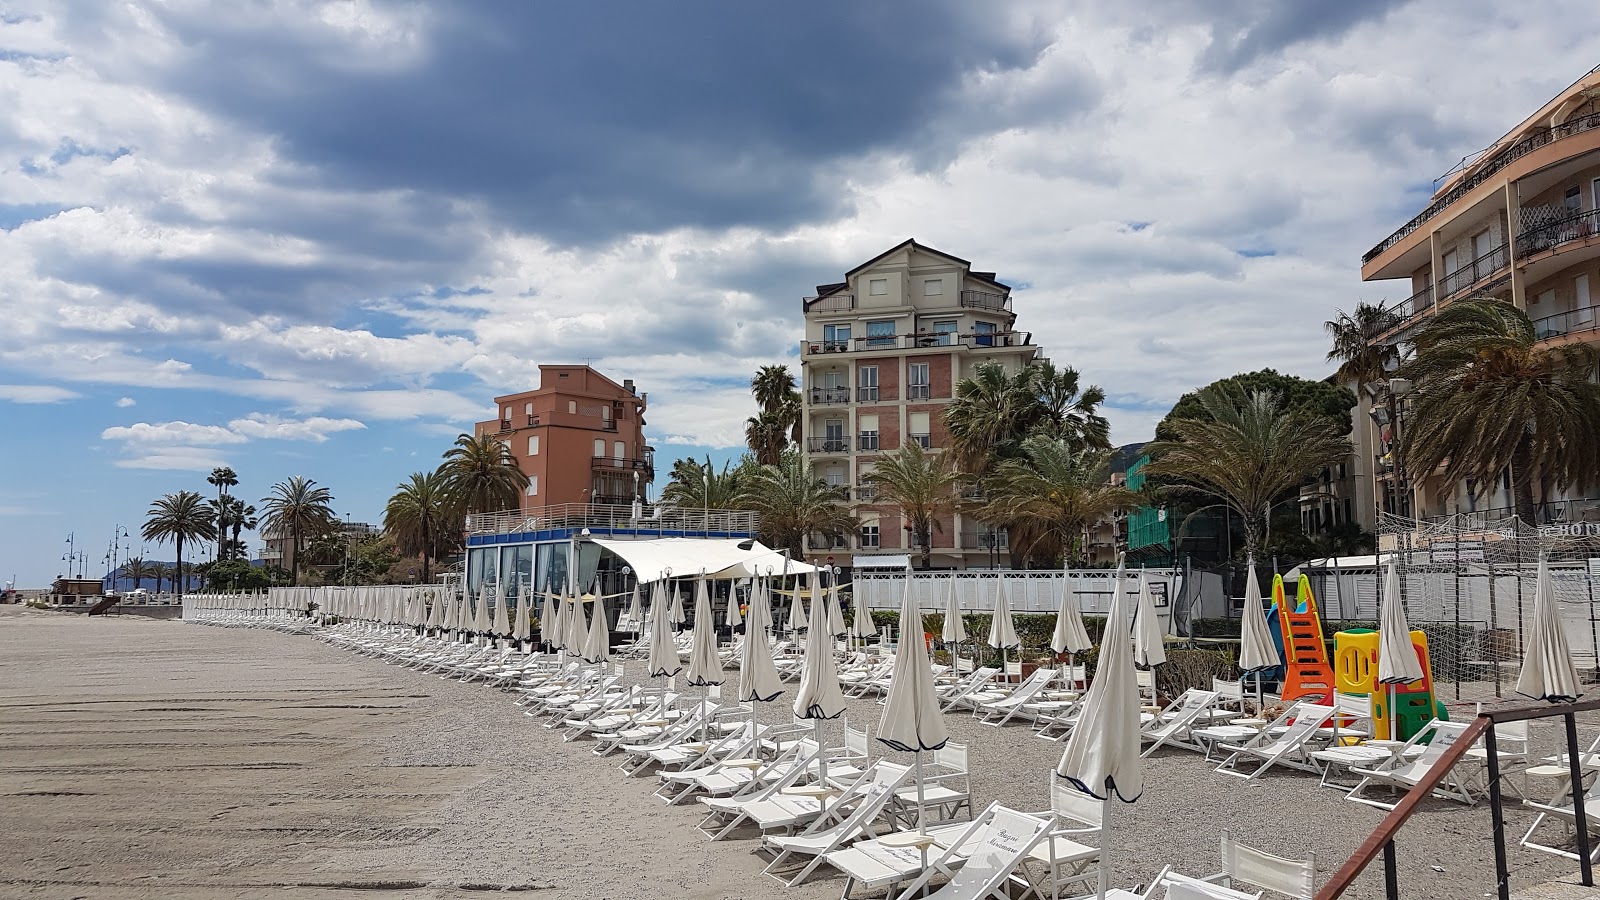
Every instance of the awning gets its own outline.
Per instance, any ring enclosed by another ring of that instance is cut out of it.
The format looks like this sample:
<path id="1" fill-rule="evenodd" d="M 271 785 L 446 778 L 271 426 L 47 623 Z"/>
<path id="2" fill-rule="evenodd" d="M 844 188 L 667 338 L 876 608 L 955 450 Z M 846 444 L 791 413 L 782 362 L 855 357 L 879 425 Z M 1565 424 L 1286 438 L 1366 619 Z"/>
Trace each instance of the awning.
<path id="1" fill-rule="evenodd" d="M 852 569 L 882 569 L 909 570 L 911 566 L 909 555 L 854 555 L 852 559 Z"/>
<path id="2" fill-rule="evenodd" d="M 703 571 L 709 578 L 728 579 L 780 573 L 799 574 L 814 572 L 817 568 L 800 561 L 787 560 L 784 555 L 755 541 L 749 541 L 750 549 L 741 549 L 739 545 L 747 541 L 738 539 L 666 538 L 635 540 L 591 538 L 591 542 L 609 551 L 628 563 L 639 583 L 649 583 L 668 577 L 698 577 Z"/>

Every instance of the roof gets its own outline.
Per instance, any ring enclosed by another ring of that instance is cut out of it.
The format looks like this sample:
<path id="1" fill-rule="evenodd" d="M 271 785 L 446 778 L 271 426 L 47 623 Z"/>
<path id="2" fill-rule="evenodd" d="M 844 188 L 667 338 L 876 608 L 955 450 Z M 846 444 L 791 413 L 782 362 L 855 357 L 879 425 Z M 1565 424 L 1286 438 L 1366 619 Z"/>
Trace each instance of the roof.
<path id="1" fill-rule="evenodd" d="M 738 539 L 664 538 L 641 540 L 625 540 L 605 538 L 591 538 L 592 542 L 610 551 L 627 562 L 639 582 L 648 583 L 667 577 L 688 577 L 703 574 L 712 579 L 742 578 L 777 573 L 800 574 L 816 571 L 816 567 L 800 561 L 788 560 L 781 552 L 772 550 L 758 542 Z M 749 550 L 738 546 L 748 543 Z"/>
<path id="2" fill-rule="evenodd" d="M 871 267 L 889 256 L 908 248 L 914 251 L 919 251 L 941 257 L 959 265 L 967 270 L 967 276 L 989 283 L 1009 292 L 1010 287 L 995 280 L 996 273 L 971 271 L 971 262 L 961 258 L 917 242 L 913 237 L 894 246 L 852 269 L 846 273 L 847 280 L 862 271 Z"/>

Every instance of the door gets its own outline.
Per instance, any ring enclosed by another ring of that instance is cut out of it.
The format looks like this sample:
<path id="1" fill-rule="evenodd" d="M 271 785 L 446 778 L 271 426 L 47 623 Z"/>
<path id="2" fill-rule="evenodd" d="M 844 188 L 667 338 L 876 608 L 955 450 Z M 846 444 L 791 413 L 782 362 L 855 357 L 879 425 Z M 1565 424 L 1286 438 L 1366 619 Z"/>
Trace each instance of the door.
<path id="1" fill-rule="evenodd" d="M 1575 307 L 1573 315 L 1573 322 L 1575 326 L 1588 326 L 1594 322 L 1594 310 L 1590 294 L 1589 275 L 1578 275 L 1574 280 L 1575 296 Z"/>
<path id="2" fill-rule="evenodd" d="M 831 418 L 824 421 L 824 452 L 840 452 L 845 449 L 844 426 L 844 419 Z"/>

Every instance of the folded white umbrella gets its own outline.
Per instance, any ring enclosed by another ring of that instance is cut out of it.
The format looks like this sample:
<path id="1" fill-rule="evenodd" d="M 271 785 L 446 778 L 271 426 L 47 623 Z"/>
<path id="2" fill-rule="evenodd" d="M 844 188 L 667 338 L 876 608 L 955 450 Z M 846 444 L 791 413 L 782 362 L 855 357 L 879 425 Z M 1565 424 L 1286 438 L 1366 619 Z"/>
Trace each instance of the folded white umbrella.
<path id="1" fill-rule="evenodd" d="M 1007 651 L 1020 648 L 1020 640 L 1017 636 L 1005 586 L 1005 577 L 1001 576 L 996 578 L 996 593 L 987 642 L 989 646 L 1001 651 L 1002 659 L 1001 677 L 1006 678 Z"/>
<path id="2" fill-rule="evenodd" d="M 494 634 L 504 637 L 511 635 L 511 626 L 508 607 L 508 597 L 502 592 L 496 591 L 494 616 L 491 630 Z"/>
<path id="3" fill-rule="evenodd" d="M 1253 556 L 1247 563 L 1248 571 L 1241 628 L 1242 641 L 1238 667 L 1245 672 L 1258 672 L 1281 664 L 1267 621 Z"/>
<path id="4" fill-rule="evenodd" d="M 723 624 L 730 629 L 737 627 L 745 623 L 739 609 L 736 589 L 730 588 L 725 607 Z"/>
<path id="5" fill-rule="evenodd" d="M 512 639 L 519 644 L 526 642 L 531 636 L 531 626 L 529 612 L 530 597 L 525 589 L 519 596 L 512 612 L 513 617 L 512 628 Z"/>
<path id="6" fill-rule="evenodd" d="M 1167 661 L 1164 649 L 1164 632 L 1154 607 L 1149 588 L 1149 577 L 1141 571 L 1133 634 L 1134 657 L 1136 664 L 1152 667 L 1163 664 Z"/>
<path id="7" fill-rule="evenodd" d="M 1531 626 L 1526 639 L 1523 664 L 1515 688 L 1518 693 L 1535 699 L 1553 702 L 1569 702 L 1577 699 L 1580 694 L 1578 676 L 1569 642 L 1562 627 L 1546 559 L 1541 556 L 1538 567 Z"/>
<path id="8" fill-rule="evenodd" d="M 822 739 L 822 720 L 836 718 L 845 712 L 846 704 L 839 681 L 836 661 L 832 649 L 832 637 L 823 626 L 825 613 L 818 613 L 813 617 L 819 620 L 815 626 L 808 629 L 803 659 L 801 676 L 793 707 L 795 718 L 813 719 L 818 746 L 825 746 Z M 820 762 L 820 776 L 826 782 L 826 756 Z"/>
<path id="9" fill-rule="evenodd" d="M 788 627 L 791 632 L 808 629 L 809 625 L 808 620 L 802 601 L 802 591 L 797 583 L 790 597 L 790 609 Z"/>
<path id="10" fill-rule="evenodd" d="M 959 607 L 956 589 L 956 579 L 952 577 L 947 580 L 948 588 L 946 603 L 944 609 L 944 618 L 941 634 L 941 640 L 948 645 L 958 645 L 967 639 L 962 613 Z"/>
<path id="11" fill-rule="evenodd" d="M 646 673 L 651 677 L 674 677 L 682 670 L 682 661 L 673 635 L 665 578 L 655 582 L 649 614 L 650 626 L 650 642 Z"/>
<path id="12" fill-rule="evenodd" d="M 752 703 L 752 721 L 754 721 L 754 702 L 773 702 L 782 692 L 781 682 L 777 672 L 763 623 L 759 618 L 761 611 L 759 597 L 753 597 L 741 654 L 739 680 L 739 701 Z"/>
<path id="13" fill-rule="evenodd" d="M 1130 640 L 1127 636 L 1130 609 L 1123 583 L 1124 573 L 1120 559 L 1094 681 L 1085 696 L 1078 723 L 1071 733 L 1055 772 L 1082 792 L 1103 800 L 1100 839 L 1101 846 L 1117 846 L 1112 840 L 1112 796 L 1131 804 L 1142 794 L 1142 778 L 1140 725 L 1142 712 Z M 1105 898 L 1110 878 L 1110 859 L 1101 859 L 1098 895 Z"/>
<path id="14" fill-rule="evenodd" d="M 840 636 L 847 634 L 847 628 L 842 611 L 837 585 L 821 590 L 822 577 L 818 574 L 813 581 L 813 618 L 816 618 L 815 610 L 819 608 L 826 610 L 828 634 Z"/>
<path id="15" fill-rule="evenodd" d="M 1425 676 L 1410 634 L 1410 629 L 1401 600 L 1399 582 L 1395 559 L 1391 556 L 1389 563 L 1380 613 L 1380 637 L 1378 667 L 1378 679 L 1380 683 L 1393 685 L 1418 681 Z"/>
<path id="16" fill-rule="evenodd" d="M 877 635 L 878 631 L 865 602 L 858 600 L 853 605 L 853 613 L 849 632 L 850 636 L 865 641 L 869 638 Z M 908 592 L 911 581 L 909 577 L 905 579 Z M 910 633 L 909 627 L 902 623 L 902 627 Z"/>
<path id="17" fill-rule="evenodd" d="M 446 600 L 446 605 L 444 617 L 444 626 L 447 631 L 460 631 L 461 610 L 465 588 L 462 594 L 456 594 L 453 590 Z"/>
<path id="18" fill-rule="evenodd" d="M 543 594 L 540 618 L 541 636 L 543 642 L 554 648 L 558 640 L 559 628 L 556 600 L 552 592 L 546 591 Z"/>
<path id="19" fill-rule="evenodd" d="M 920 627 L 912 627 L 921 618 L 921 609 L 914 603 L 911 580 L 907 577 L 900 612 L 903 636 L 896 654 L 877 736 L 880 741 L 893 749 L 916 754 L 916 769 L 919 834 L 925 832 L 924 787 L 921 752 L 942 749 L 949 737 L 937 697 L 934 679 Z"/>
<path id="20" fill-rule="evenodd" d="M 609 658 L 609 633 L 603 598 L 597 596 L 593 601 L 589 628 L 581 655 L 584 662 L 593 665 L 605 663 Z"/>
<path id="21" fill-rule="evenodd" d="M 1065 653 L 1071 655 L 1082 653 L 1092 647 L 1083 619 L 1079 601 L 1066 576 L 1060 578 L 1061 590 L 1056 620 L 1051 642 L 1051 649 L 1058 654 Z"/>
<path id="22" fill-rule="evenodd" d="M 674 587 L 671 593 L 671 610 L 669 620 L 673 626 L 681 626 L 686 620 L 681 592 Z"/>
<path id="23" fill-rule="evenodd" d="M 642 631 L 643 623 L 641 592 L 639 584 L 635 581 L 626 617 L 630 629 L 636 633 Z"/>
<path id="24" fill-rule="evenodd" d="M 765 579 L 757 578 L 753 586 L 745 619 L 747 636 L 751 630 L 760 630 L 764 631 L 773 625 L 770 604 L 770 586 Z"/>
<path id="25" fill-rule="evenodd" d="M 567 632 L 565 636 L 568 652 L 581 655 L 583 646 L 587 638 L 588 627 L 583 603 L 580 596 L 575 595 L 569 598 L 567 613 L 565 617 Z"/>
<path id="26" fill-rule="evenodd" d="M 706 580 L 700 577 L 696 584 L 695 616 L 693 626 L 691 651 L 686 683 L 695 686 L 721 685 L 724 679 L 718 654 L 712 606 Z"/>

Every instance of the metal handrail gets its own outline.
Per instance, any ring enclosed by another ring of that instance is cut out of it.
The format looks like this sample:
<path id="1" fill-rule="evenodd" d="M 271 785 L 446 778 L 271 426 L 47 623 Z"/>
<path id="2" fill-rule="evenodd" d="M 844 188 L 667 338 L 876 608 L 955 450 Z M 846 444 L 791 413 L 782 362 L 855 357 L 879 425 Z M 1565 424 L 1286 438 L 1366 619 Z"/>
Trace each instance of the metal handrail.
<path id="1" fill-rule="evenodd" d="M 1534 327 L 1537 339 L 1542 340 L 1563 335 L 1600 329 L 1600 304 L 1571 310 L 1534 320 Z"/>
<path id="2" fill-rule="evenodd" d="M 1600 709 L 1600 699 L 1581 702 L 1480 712 L 1431 768 L 1359 846 L 1315 895 L 1315 900 L 1338 900 L 1381 851 L 1384 858 L 1386 896 L 1392 900 L 1400 900 L 1395 835 L 1479 738 L 1483 735 L 1489 771 L 1489 790 L 1497 876 L 1497 888 L 1499 900 L 1509 900 L 1509 873 L 1506 854 L 1495 724 L 1560 716 L 1565 719 L 1567 751 L 1576 822 L 1586 822 L 1582 781 L 1584 760 L 1578 746 L 1574 714 Z M 1583 885 L 1594 884 L 1587 829 L 1580 825 L 1576 830 Z"/>
<path id="3" fill-rule="evenodd" d="M 1517 237 L 1517 247 L 1519 258 L 1551 250 L 1564 244 L 1593 237 L 1600 233 L 1600 210 L 1589 210 L 1546 222 L 1522 231 Z"/>

